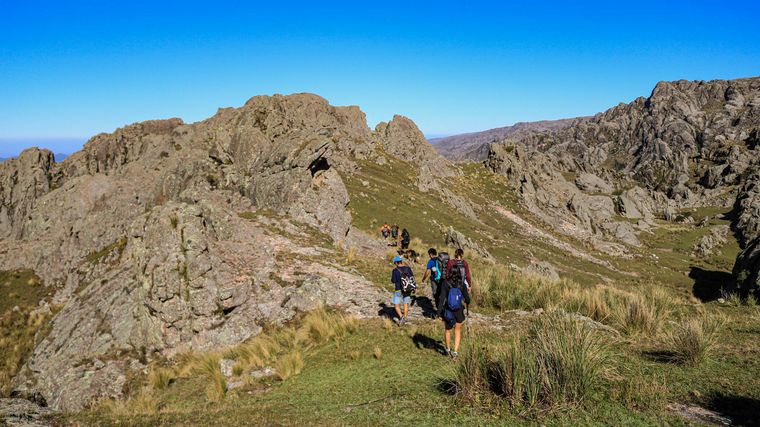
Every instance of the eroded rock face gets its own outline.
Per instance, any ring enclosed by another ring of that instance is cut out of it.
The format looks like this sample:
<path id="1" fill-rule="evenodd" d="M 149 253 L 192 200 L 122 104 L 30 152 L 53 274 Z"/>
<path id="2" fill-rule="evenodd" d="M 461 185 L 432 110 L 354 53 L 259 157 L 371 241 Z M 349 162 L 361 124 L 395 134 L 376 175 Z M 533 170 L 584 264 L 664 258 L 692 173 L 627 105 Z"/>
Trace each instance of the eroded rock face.
<path id="1" fill-rule="evenodd" d="M 628 104 L 622 104 L 595 116 L 552 131 L 530 132 L 514 136 L 509 141 L 492 145 L 486 163 L 494 172 L 506 175 L 526 206 L 558 229 L 576 237 L 591 235 L 592 239 L 638 245 L 637 230 L 615 216 L 644 221 L 637 228 L 645 228 L 656 217 L 675 218 L 679 209 L 700 206 L 730 206 L 738 194 L 737 208 L 745 214 L 739 219 L 738 228 L 754 235 L 758 230 L 753 178 L 744 178 L 757 163 L 756 141 L 760 117 L 760 77 L 727 81 L 694 81 L 660 82 L 648 98 L 639 98 Z M 557 225 L 556 218 L 571 218 Z M 613 211 L 607 198 L 613 200 Z"/>
<path id="2" fill-rule="evenodd" d="M 735 286 L 734 290 L 745 297 L 753 293 L 755 297 L 760 297 L 760 236 L 751 241 L 738 256 L 733 269 L 733 275 L 735 282 Z"/>
<path id="3" fill-rule="evenodd" d="M 53 154 L 48 150 L 31 149 L 25 151 L 17 158 L 8 160 L 0 163 L 0 238 L 21 238 L 24 233 L 24 226 L 27 217 L 33 210 L 38 198 L 49 192 L 51 188 L 51 169 L 54 162 Z"/>
<path id="4" fill-rule="evenodd" d="M 213 118 L 189 125 L 175 119 L 139 123 L 90 139 L 83 150 L 56 164 L 48 151 L 30 150 L 0 165 L 0 270 L 31 268 L 56 292 L 52 302 L 61 308 L 14 383 L 21 392 L 41 394 L 54 409 L 76 410 L 102 398 L 120 396 L 129 370 L 140 370 L 154 357 L 171 357 L 184 351 L 225 348 L 259 333 L 263 324 L 282 323 L 301 312 L 326 303 L 360 316 L 375 315 L 383 294 L 366 278 L 331 263 L 337 256 L 328 241 L 347 241 L 361 250 L 374 251 L 374 241 L 351 226 L 347 192 L 339 172 L 351 173 L 357 160 L 391 155 L 426 165 L 431 190 L 439 187 L 434 178 L 455 173 L 448 162 L 438 157 L 410 120 L 398 117 L 377 131 L 369 130 L 363 113 L 356 107 L 334 107 L 316 95 L 300 94 L 289 96 L 254 97 L 241 108 L 220 110 Z"/>
<path id="5" fill-rule="evenodd" d="M 449 227 L 445 235 L 445 245 L 455 248 L 474 252 L 486 259 L 493 259 L 490 253 L 464 234 L 456 230 L 452 227 Z"/>

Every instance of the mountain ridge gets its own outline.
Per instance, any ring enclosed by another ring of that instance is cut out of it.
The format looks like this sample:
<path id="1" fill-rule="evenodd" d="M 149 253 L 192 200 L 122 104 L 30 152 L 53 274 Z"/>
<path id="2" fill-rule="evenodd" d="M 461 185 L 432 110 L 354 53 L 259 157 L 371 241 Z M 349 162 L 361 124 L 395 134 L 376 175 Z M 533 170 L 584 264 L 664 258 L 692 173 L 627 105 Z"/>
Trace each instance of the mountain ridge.
<path id="1" fill-rule="evenodd" d="M 577 121 L 585 120 L 589 117 L 572 118 L 552 120 L 545 120 L 530 122 L 518 122 L 512 125 L 486 130 L 453 135 L 437 138 L 432 138 L 428 140 L 442 156 L 454 161 L 465 160 L 482 161 L 487 158 L 488 144 L 512 137 L 517 137 L 521 134 L 532 132 L 545 132 L 557 130 L 570 126 Z"/>
<path id="2" fill-rule="evenodd" d="M 149 361 L 171 359 L 181 353 L 231 347 L 259 334 L 267 324 L 284 324 L 302 312 L 327 304 L 361 317 L 375 317 L 385 296 L 387 246 L 374 237 L 380 222 L 397 220 L 430 243 L 456 246 L 513 269 L 584 278 L 590 284 L 632 281 L 672 273 L 673 281 L 685 281 L 681 257 L 661 267 L 650 237 L 675 226 L 718 237 L 726 219 L 690 217 L 700 207 L 722 212 L 735 205 L 747 249 L 737 273 L 751 286 L 757 279 L 755 238 L 760 202 L 751 172 L 757 163 L 756 140 L 760 100 L 759 79 L 746 81 L 713 83 L 681 82 L 658 84 L 651 95 L 552 131 L 523 132 L 514 140 L 490 144 L 484 163 L 456 164 L 439 155 L 411 119 L 399 115 L 370 129 L 359 107 L 336 107 L 314 94 L 255 96 L 238 108 L 222 108 L 210 118 L 189 125 L 177 118 L 136 123 L 92 137 L 80 151 L 57 163 L 49 150 L 31 149 L 0 165 L 0 272 L 32 271 L 52 294 L 30 309 L 50 320 L 18 372 L 13 372 L 13 389 L 29 394 L 40 393 L 53 408 L 76 411 L 99 399 L 123 397 L 129 372 L 145 370 Z M 734 256 L 729 235 L 723 244 L 700 240 L 700 261 L 690 254 L 677 254 L 694 263 Z M 341 247 L 350 251 L 380 266 L 362 270 L 345 261 Z M 671 170 L 661 177 L 647 173 L 646 165 Z"/>

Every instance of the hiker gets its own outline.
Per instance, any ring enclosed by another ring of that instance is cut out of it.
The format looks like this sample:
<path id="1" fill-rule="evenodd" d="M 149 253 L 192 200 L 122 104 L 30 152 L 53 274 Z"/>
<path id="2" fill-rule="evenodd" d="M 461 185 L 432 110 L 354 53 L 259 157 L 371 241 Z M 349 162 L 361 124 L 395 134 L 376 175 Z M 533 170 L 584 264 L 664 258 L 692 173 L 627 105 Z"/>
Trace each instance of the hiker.
<path id="1" fill-rule="evenodd" d="M 391 228 L 391 236 L 394 241 L 397 241 L 398 239 L 399 230 L 399 226 L 396 224 L 394 224 Z"/>
<path id="2" fill-rule="evenodd" d="M 434 303 L 435 311 L 431 317 L 435 318 L 438 311 L 439 306 L 440 290 L 442 286 L 442 282 L 444 277 L 445 266 L 448 261 L 448 254 L 442 251 L 440 255 L 445 255 L 445 260 L 439 259 L 439 255 L 434 247 L 428 250 L 429 259 L 426 266 L 426 270 L 423 276 L 422 282 L 424 283 L 428 278 L 430 279 L 431 293 L 431 299 Z"/>
<path id="3" fill-rule="evenodd" d="M 463 259 L 464 251 L 458 248 L 455 252 L 455 258 L 448 261 L 445 271 L 445 278 L 440 292 L 438 314 L 443 320 L 445 328 L 445 334 L 444 338 L 446 349 L 446 354 L 454 358 L 457 358 L 461 340 L 461 327 L 466 318 L 465 313 L 465 308 L 470 302 L 470 291 L 472 284 L 468 263 Z M 454 328 L 454 348 L 451 350 L 451 332 Z"/>
<path id="4" fill-rule="evenodd" d="M 409 267 L 404 265 L 402 256 L 395 256 L 393 260 L 395 267 L 392 272 L 391 281 L 395 286 L 392 299 L 398 319 L 397 322 L 400 326 L 407 323 L 408 309 L 411 302 L 411 297 L 416 289 L 416 283 L 414 279 L 413 270 Z M 403 314 L 401 308 L 401 304 L 403 304 Z"/>
<path id="5" fill-rule="evenodd" d="M 410 236 L 408 230 L 404 228 L 401 235 L 402 237 L 401 245 L 401 249 L 405 251 L 406 250 L 408 249 L 410 242 Z"/>
<path id="6" fill-rule="evenodd" d="M 467 262 L 463 257 L 465 252 L 460 248 L 455 250 L 455 258 L 448 261 L 446 265 L 446 273 L 447 278 L 450 273 L 452 267 L 457 266 L 463 267 L 466 274 L 465 280 L 465 284 L 468 291 L 472 288 L 472 284 L 470 270 L 469 266 Z"/>
<path id="7" fill-rule="evenodd" d="M 390 229 L 387 223 L 385 223 L 381 228 L 381 234 L 386 241 L 387 241 L 388 238 L 390 234 Z"/>

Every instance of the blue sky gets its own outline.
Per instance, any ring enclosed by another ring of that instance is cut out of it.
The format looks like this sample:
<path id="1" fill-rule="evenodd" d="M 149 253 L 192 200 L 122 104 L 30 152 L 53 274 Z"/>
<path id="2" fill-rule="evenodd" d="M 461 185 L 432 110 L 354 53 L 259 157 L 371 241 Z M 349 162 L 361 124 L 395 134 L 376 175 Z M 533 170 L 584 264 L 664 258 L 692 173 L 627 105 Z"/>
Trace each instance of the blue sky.
<path id="1" fill-rule="evenodd" d="M 33 1 L 5 1 L 0 8 L 0 157 L 16 154 L 24 146 L 43 145 L 57 152 L 73 152 L 91 135 L 138 121 L 179 116 L 190 123 L 211 116 L 218 107 L 239 106 L 256 94 L 316 92 L 335 105 L 361 105 L 371 126 L 398 113 L 411 117 L 427 135 L 450 134 L 508 125 L 514 122 L 588 115 L 647 94 L 659 80 L 735 78 L 760 75 L 760 31 L 756 30 L 760 7 L 757 1 L 610 2 L 476 2 L 472 1 L 384 2 L 199 2 L 43 2 Z"/>

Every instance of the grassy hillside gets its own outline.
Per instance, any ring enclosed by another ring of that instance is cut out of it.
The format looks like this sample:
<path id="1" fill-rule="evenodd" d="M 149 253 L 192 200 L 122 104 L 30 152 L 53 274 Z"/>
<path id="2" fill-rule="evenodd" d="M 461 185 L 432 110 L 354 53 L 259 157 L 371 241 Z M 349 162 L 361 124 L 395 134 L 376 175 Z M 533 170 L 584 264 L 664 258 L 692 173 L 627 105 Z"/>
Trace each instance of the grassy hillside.
<path id="1" fill-rule="evenodd" d="M 443 423 L 471 423 L 479 425 L 531 425 L 539 418 L 544 425 L 663 425 L 686 425 L 686 421 L 665 410 L 669 402 L 695 402 L 747 422 L 760 391 L 760 385 L 743 357 L 728 345 L 719 345 L 712 359 L 698 367 L 663 361 L 661 347 L 647 340 L 602 336 L 610 350 L 597 384 L 581 402 L 545 408 L 530 408 L 513 404 L 486 391 L 480 391 L 473 400 L 461 395 L 452 395 L 449 388 L 465 360 L 457 362 L 440 355 L 440 327 L 430 321 L 420 321 L 405 329 L 379 320 L 359 323 L 354 331 L 305 350 L 302 373 L 283 379 L 273 378 L 251 381 L 243 388 L 226 393 L 222 399 L 207 394 L 213 380 L 201 374 L 179 374 L 183 364 L 178 364 L 165 382 L 146 382 L 147 401 L 136 401 L 121 409 L 108 405 L 60 420 L 83 425 L 337 425 L 396 425 L 401 422 L 435 426 Z M 532 321 L 524 318 L 503 319 L 509 327 L 499 331 L 486 326 L 468 325 L 465 333 L 469 341 L 477 340 L 477 345 L 468 347 L 465 354 L 480 346 L 495 348 L 525 333 Z M 732 325 L 725 333 L 731 342 L 756 354 L 760 349 L 753 337 L 760 329 L 757 319 L 746 319 Z"/>
<path id="2" fill-rule="evenodd" d="M 147 371 L 133 373 L 126 402 L 104 402 L 88 411 L 56 418 L 65 425 L 395 425 L 402 423 L 433 425 L 466 423 L 478 425 L 685 425 L 706 421 L 688 418 L 670 405 L 698 405 L 730 418 L 738 425 L 752 425 L 760 402 L 760 339 L 760 310 L 753 300 L 716 302 L 716 287 L 725 279 L 739 247 L 732 238 L 707 260 L 692 256 L 693 245 L 714 226 L 728 223 L 717 208 L 690 213 L 697 219 L 710 214 L 709 226 L 661 223 L 651 234 L 641 234 L 643 245 L 630 260 L 608 257 L 564 236 L 554 236 L 555 240 L 611 264 L 611 269 L 569 254 L 542 238 L 531 237 L 493 208 L 494 204 L 515 213 L 541 232 L 552 233 L 548 226 L 530 219 L 500 178 L 475 165 L 462 166 L 462 174 L 448 182 L 453 192 L 471 199 L 478 219 L 471 219 L 452 208 L 437 191 L 420 192 L 415 185 L 417 170 L 389 157 L 387 166 L 363 161 L 355 174 L 345 176 L 355 225 L 375 235 L 383 222 L 396 223 L 411 230 L 414 249 L 422 253 L 429 246 L 442 246 L 443 232 L 449 225 L 473 239 L 495 256 L 496 263 L 468 254 L 477 287 L 471 309 L 481 320 L 466 322 L 462 355 L 457 361 L 442 356 L 442 328 L 438 322 L 414 316 L 411 326 L 400 328 L 386 319 L 352 320 L 330 312 L 313 312 L 281 328 L 269 328 L 264 334 L 234 349 L 208 354 L 188 354 L 171 361 L 155 361 Z M 388 290 L 391 252 L 363 257 L 338 243 L 330 256 L 333 262 L 362 273 L 380 287 Z M 513 271 L 508 264 L 526 265 L 533 258 L 551 261 L 564 277 L 559 282 Z M 236 361 L 231 378 L 221 375 L 219 361 L 224 357 Z M 248 372 L 270 366 L 278 375 L 254 380 Z M 525 313 L 538 308 L 546 314 L 538 316 Z M 243 386 L 227 391 L 227 385 L 242 382 Z M 423 266 L 412 265 L 418 277 Z"/>

